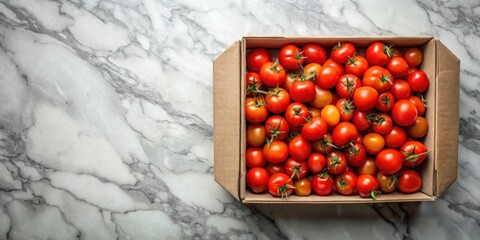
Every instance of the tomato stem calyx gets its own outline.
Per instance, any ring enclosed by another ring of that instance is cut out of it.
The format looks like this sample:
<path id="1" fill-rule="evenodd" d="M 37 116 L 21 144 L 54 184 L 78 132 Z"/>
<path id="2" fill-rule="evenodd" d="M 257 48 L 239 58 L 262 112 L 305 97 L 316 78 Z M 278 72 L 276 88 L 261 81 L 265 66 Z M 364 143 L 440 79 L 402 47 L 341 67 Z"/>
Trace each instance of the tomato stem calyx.
<path id="1" fill-rule="evenodd" d="M 377 190 L 372 191 L 370 192 L 370 196 L 375 200 L 377 200 L 377 197 L 381 195 L 382 192 Z"/>

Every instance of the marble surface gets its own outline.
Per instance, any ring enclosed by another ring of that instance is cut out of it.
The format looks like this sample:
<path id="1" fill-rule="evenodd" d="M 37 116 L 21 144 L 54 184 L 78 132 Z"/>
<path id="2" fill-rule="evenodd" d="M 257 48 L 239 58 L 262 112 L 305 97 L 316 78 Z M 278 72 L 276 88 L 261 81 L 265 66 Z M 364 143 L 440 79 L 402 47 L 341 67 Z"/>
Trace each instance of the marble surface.
<path id="1" fill-rule="evenodd" d="M 254 1 L 84 0 L 1 0 L 0 9 L 0 239 L 288 239 L 476 239 L 480 233 L 480 193 L 478 189 L 480 174 L 480 67 L 480 36 L 480 1 L 320 1 Z M 462 60 L 460 105 L 459 168 L 458 180 L 438 201 L 430 203 L 363 205 L 303 206 L 245 206 L 235 201 L 213 179 L 213 145 L 212 60 L 232 42 L 246 35 L 420 35 L 432 35 L 441 40 Z"/>

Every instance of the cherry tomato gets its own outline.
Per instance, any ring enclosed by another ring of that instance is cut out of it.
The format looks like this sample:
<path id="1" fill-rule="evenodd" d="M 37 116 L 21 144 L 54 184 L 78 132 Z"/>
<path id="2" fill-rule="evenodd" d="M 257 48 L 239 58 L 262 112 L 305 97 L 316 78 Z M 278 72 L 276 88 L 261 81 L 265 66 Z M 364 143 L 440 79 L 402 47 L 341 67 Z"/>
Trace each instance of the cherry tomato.
<path id="1" fill-rule="evenodd" d="M 290 95 L 293 101 L 303 103 L 310 102 L 314 100 L 315 100 L 316 92 L 315 85 L 312 81 L 306 80 L 302 80 L 294 82 L 290 89 Z"/>
<path id="2" fill-rule="evenodd" d="M 266 191 L 268 182 L 269 176 L 268 172 L 263 168 L 259 167 L 254 167 L 254 168 L 249 169 L 246 175 L 246 183 L 249 188 L 255 193 L 261 193 Z"/>
<path id="3" fill-rule="evenodd" d="M 369 129 L 371 125 L 372 117 L 369 113 L 356 109 L 354 112 L 352 120 L 352 123 L 356 126 L 358 130 L 363 131 L 365 131 Z"/>
<path id="4" fill-rule="evenodd" d="M 300 135 L 291 140 L 288 146 L 289 146 L 289 152 L 292 158 L 299 161 L 303 161 L 307 159 L 311 153 L 312 149 L 311 144 L 307 139 Z"/>
<path id="5" fill-rule="evenodd" d="M 269 87 L 275 87 L 279 86 L 283 84 L 285 80 L 285 74 L 286 76 L 285 70 L 282 65 L 280 65 L 277 60 L 277 62 L 267 62 L 261 67 L 260 74 L 261 79 L 264 84 Z"/>
<path id="6" fill-rule="evenodd" d="M 292 125 L 297 127 L 302 125 L 307 122 L 305 120 L 311 117 L 310 112 L 309 112 L 307 107 L 301 103 L 291 103 L 287 108 L 285 115 L 286 120 Z"/>
<path id="7" fill-rule="evenodd" d="M 367 86 L 362 86 L 356 90 L 353 97 L 354 103 L 357 109 L 361 111 L 367 111 L 373 108 L 377 102 L 378 100 L 378 93 L 374 88 Z"/>
<path id="8" fill-rule="evenodd" d="M 393 50 L 392 57 L 402 57 L 403 59 L 403 54 L 401 50 L 397 47 L 393 47 Z"/>
<path id="9" fill-rule="evenodd" d="M 268 112 L 265 106 L 265 103 L 263 98 L 257 97 L 255 98 L 247 98 L 245 101 L 245 116 L 247 120 L 251 123 L 259 123 L 264 122 L 268 115 Z"/>
<path id="10" fill-rule="evenodd" d="M 295 187 L 294 191 L 297 196 L 308 196 L 311 194 L 312 190 L 312 185 L 309 179 L 307 178 L 303 178 L 295 182 L 294 187 Z"/>
<path id="11" fill-rule="evenodd" d="M 420 65 L 423 59 L 423 54 L 421 50 L 417 48 L 413 47 L 407 49 L 404 54 L 404 57 L 409 67 L 416 67 Z"/>
<path id="12" fill-rule="evenodd" d="M 400 147 L 401 157 L 403 160 L 403 164 L 408 167 L 412 167 L 412 168 L 421 164 L 425 160 L 428 153 L 429 152 L 424 144 L 420 142 L 411 140 L 413 141 L 408 141 L 406 142 Z"/>
<path id="13" fill-rule="evenodd" d="M 402 128 L 397 126 L 393 126 L 392 130 L 388 133 L 384 135 L 385 143 L 386 146 L 390 148 L 398 148 L 406 141 L 407 137 L 405 130 Z"/>
<path id="14" fill-rule="evenodd" d="M 357 128 L 352 123 L 348 122 L 342 122 L 336 126 L 333 130 L 332 134 L 333 138 L 333 143 L 337 146 L 343 146 L 349 142 L 352 141 L 356 140 L 359 134 Z"/>
<path id="15" fill-rule="evenodd" d="M 342 173 L 346 170 L 347 166 L 347 161 L 343 153 L 337 150 L 332 150 L 334 151 L 329 152 L 326 158 L 327 168 L 328 166 L 329 173 L 337 175 Z"/>
<path id="16" fill-rule="evenodd" d="M 422 92 L 426 91 L 429 87 L 429 79 L 425 72 L 421 71 L 422 70 L 417 70 L 409 75 L 407 79 L 407 81 L 410 86 L 412 91 L 421 93 Z"/>
<path id="17" fill-rule="evenodd" d="M 387 148 L 388 149 L 384 149 L 377 154 L 375 162 L 378 169 L 382 173 L 387 175 L 391 175 L 397 172 L 401 169 L 403 164 L 402 165 L 403 160 L 402 155 L 398 150 Z"/>
<path id="18" fill-rule="evenodd" d="M 392 110 L 392 116 L 395 123 L 401 126 L 409 126 L 415 123 L 415 121 L 418 115 L 418 112 L 415 106 L 411 101 L 406 99 L 403 99 L 396 102 Z"/>
<path id="19" fill-rule="evenodd" d="M 420 174 L 413 170 L 405 170 L 400 173 L 400 176 L 398 180 L 398 188 L 401 192 L 406 193 L 413 193 L 419 191 L 422 185 L 422 179 L 420 175 Z"/>
<path id="20" fill-rule="evenodd" d="M 326 120 L 327 124 L 329 127 L 333 127 L 337 125 L 339 123 L 340 119 L 340 114 L 336 106 L 332 105 L 326 105 L 321 111 L 321 117 Z"/>
<path id="21" fill-rule="evenodd" d="M 312 118 L 315 117 L 320 117 L 321 115 L 321 110 L 319 108 L 313 107 L 308 107 L 308 111 L 310 112 Z"/>
<path id="22" fill-rule="evenodd" d="M 286 73 L 285 77 L 285 81 L 284 82 L 281 86 L 283 88 L 288 92 L 289 92 L 291 87 L 295 81 L 299 81 L 300 79 L 300 75 L 295 73 Z"/>
<path id="23" fill-rule="evenodd" d="M 331 66 L 323 66 L 319 73 L 318 71 L 316 81 L 317 85 L 324 89 L 330 89 L 334 87 L 335 87 L 338 82 L 340 75 L 336 68 Z"/>
<path id="24" fill-rule="evenodd" d="M 361 87 L 361 82 L 359 78 L 353 75 L 349 75 L 347 74 L 340 77 L 338 82 L 336 86 L 336 91 L 339 96 L 343 98 L 349 99 L 353 98 L 354 93 L 357 88 Z"/>
<path id="25" fill-rule="evenodd" d="M 383 42 L 375 42 L 370 45 L 369 46 L 366 51 L 366 58 L 369 64 L 372 65 L 384 66 L 384 65 L 388 64 L 389 61 L 393 54 L 393 50 L 392 46 L 385 45 Z"/>
<path id="26" fill-rule="evenodd" d="M 382 136 L 376 133 L 369 133 L 365 135 L 363 140 L 363 144 L 366 150 L 369 154 L 376 154 L 382 150 L 385 144 L 385 142 Z"/>
<path id="27" fill-rule="evenodd" d="M 303 78 L 305 78 L 307 80 L 315 80 L 316 78 L 316 76 L 320 71 L 322 67 L 320 64 L 316 63 L 310 63 L 303 67 Z"/>
<path id="28" fill-rule="evenodd" d="M 339 193 L 343 195 L 352 195 L 356 188 L 356 186 L 357 176 L 351 171 L 346 171 L 339 175 L 335 178 L 335 187 L 338 192 Z"/>
<path id="29" fill-rule="evenodd" d="M 296 46 L 292 44 L 288 44 L 283 47 L 280 51 L 278 55 L 278 59 L 279 59 L 281 65 L 285 68 L 289 70 L 297 70 L 303 65 L 304 59 L 301 49 Z"/>
<path id="30" fill-rule="evenodd" d="M 284 140 L 288 136 L 290 129 L 289 125 L 285 118 L 282 117 L 278 115 L 273 115 L 266 120 L 265 125 L 266 135 L 272 139 Z"/>
<path id="31" fill-rule="evenodd" d="M 395 99 L 393 94 L 389 92 L 384 92 L 379 95 L 379 97 L 377 103 L 375 104 L 375 108 L 380 111 L 385 112 L 389 111 L 392 109 L 395 102 Z"/>
<path id="32" fill-rule="evenodd" d="M 377 169 L 375 163 L 375 159 L 371 156 L 367 156 L 364 164 L 363 164 L 357 168 L 357 171 L 359 175 L 364 174 L 366 174 L 374 176 L 377 174 Z"/>
<path id="33" fill-rule="evenodd" d="M 302 135 L 305 139 L 313 141 L 321 139 L 327 132 L 328 128 L 327 121 L 320 117 L 313 117 L 310 121 L 303 125 L 302 130 Z"/>
<path id="34" fill-rule="evenodd" d="M 357 167 L 363 165 L 366 159 L 366 150 L 362 143 L 358 142 L 354 142 L 356 143 L 352 143 L 344 150 L 344 154 L 347 159 L 348 163 L 352 166 Z"/>
<path id="35" fill-rule="evenodd" d="M 406 81 L 402 80 L 396 80 L 393 85 L 390 91 L 393 95 L 396 100 L 404 99 L 408 99 L 411 93 L 411 89 L 409 84 Z"/>
<path id="36" fill-rule="evenodd" d="M 395 191 L 395 185 L 397 181 L 395 176 L 393 175 L 386 175 L 380 172 L 378 172 L 377 176 L 376 174 L 377 182 L 378 180 L 380 190 L 384 193 L 390 193 L 394 191 Z"/>
<path id="37" fill-rule="evenodd" d="M 323 89 L 317 85 L 315 88 L 316 93 L 315 94 L 314 100 L 309 103 L 314 107 L 318 108 L 322 108 L 327 105 L 331 104 L 333 100 L 333 96 L 331 92 L 328 90 Z"/>
<path id="38" fill-rule="evenodd" d="M 349 58 L 346 63 L 345 68 L 347 74 L 352 74 L 358 77 L 362 77 L 363 76 L 365 72 L 369 67 L 368 61 L 364 57 L 360 56 L 354 56 L 350 58 Z"/>
<path id="39" fill-rule="evenodd" d="M 285 166 L 283 162 L 275 163 L 268 162 L 266 166 L 265 164 L 265 168 L 268 172 L 270 177 L 272 175 L 273 175 L 277 173 L 285 173 Z"/>
<path id="40" fill-rule="evenodd" d="M 401 57 L 395 56 L 393 57 L 392 57 L 386 67 L 387 70 L 391 73 L 394 78 L 399 78 L 407 75 L 408 73 L 409 67 L 405 59 Z"/>
<path id="41" fill-rule="evenodd" d="M 325 67 L 329 66 L 334 67 L 337 71 L 339 75 L 340 76 L 345 74 L 345 70 L 343 65 L 336 62 L 331 59 L 327 59 L 323 65 L 321 66 Z"/>
<path id="42" fill-rule="evenodd" d="M 294 186 L 292 181 L 289 176 L 283 173 L 277 173 L 269 177 L 268 184 L 268 189 L 270 193 L 274 196 L 288 197 L 288 195 L 292 194 Z"/>
<path id="43" fill-rule="evenodd" d="M 366 70 L 362 79 L 362 85 L 365 86 L 369 86 L 374 88 L 379 92 L 384 92 L 390 89 L 394 81 L 393 77 L 388 70 L 379 66 L 372 66 Z"/>
<path id="44" fill-rule="evenodd" d="M 358 176 L 356 185 L 358 192 L 361 197 L 372 197 L 373 199 L 377 199 L 375 198 L 381 193 L 377 190 L 379 189 L 379 185 L 377 180 L 374 176 L 366 174 L 363 174 Z"/>
<path id="45" fill-rule="evenodd" d="M 253 97 L 253 92 L 258 90 L 262 90 L 263 86 L 263 84 L 261 80 L 260 75 L 254 72 L 247 72 L 246 77 L 246 92 L 248 97 Z"/>
<path id="46" fill-rule="evenodd" d="M 343 43 L 339 42 L 338 43 L 334 45 L 331 54 L 332 61 L 333 60 L 338 63 L 343 64 L 347 62 L 348 58 L 353 57 L 356 53 L 356 49 L 354 45 L 352 43 L 348 42 Z"/>
<path id="47" fill-rule="evenodd" d="M 332 150 L 333 148 L 333 138 L 331 134 L 330 133 L 326 133 L 322 138 L 322 139 L 312 142 L 312 147 L 314 151 L 324 154 L 326 154 Z"/>
<path id="48" fill-rule="evenodd" d="M 326 159 L 325 158 L 322 154 L 318 153 L 312 153 L 309 157 L 307 161 L 307 163 L 309 170 L 313 173 L 318 173 L 322 172 L 325 167 L 326 163 Z"/>
<path id="49" fill-rule="evenodd" d="M 426 119 L 420 116 L 415 120 L 414 124 L 408 127 L 407 128 L 407 132 L 410 137 L 415 138 L 420 138 L 425 137 L 428 131 L 428 123 Z"/>
<path id="50" fill-rule="evenodd" d="M 426 104 L 424 100 L 422 100 L 423 98 L 424 97 L 420 95 L 420 97 L 412 95 L 412 96 L 409 97 L 409 100 L 413 103 L 416 108 L 418 112 L 418 115 L 423 115 L 425 113 L 426 109 Z"/>
<path id="51" fill-rule="evenodd" d="M 254 72 L 259 73 L 261 68 L 266 62 L 270 62 L 272 60 L 271 59 L 270 55 L 266 49 L 261 48 L 257 48 L 248 53 L 246 59 L 247 67 L 249 70 Z"/>
<path id="52" fill-rule="evenodd" d="M 353 103 L 353 101 L 343 98 L 339 100 L 338 100 L 336 104 L 336 106 L 340 114 L 340 120 L 343 121 L 349 121 L 353 118 L 354 110 L 355 112 L 355 107 Z"/>
<path id="53" fill-rule="evenodd" d="M 287 158 L 289 153 L 288 151 L 288 147 L 286 143 L 280 140 L 275 140 L 271 143 L 269 147 L 268 144 L 265 144 L 263 150 L 263 154 L 267 161 L 274 163 L 284 162 Z"/>
<path id="54" fill-rule="evenodd" d="M 285 170 L 287 175 L 294 179 L 300 179 L 306 176 L 308 172 L 308 166 L 306 161 L 299 161 L 295 160 L 292 158 L 288 158 L 285 163 Z"/>
<path id="55" fill-rule="evenodd" d="M 324 64 L 327 58 L 327 54 L 324 48 L 321 46 L 317 44 L 312 43 L 308 43 L 303 46 L 302 51 L 303 51 L 303 55 L 305 58 L 305 63 L 313 63 Z"/>
<path id="56" fill-rule="evenodd" d="M 326 196 L 331 194 L 333 190 L 333 183 L 334 185 L 332 178 L 329 174 L 325 173 L 321 173 L 323 174 L 318 174 L 313 176 L 312 181 L 312 186 L 313 190 L 317 195 L 322 196 Z"/>
<path id="57" fill-rule="evenodd" d="M 373 131 L 379 134 L 386 134 L 388 133 L 392 130 L 393 126 L 393 121 L 391 117 L 389 115 L 385 114 L 378 114 L 374 121 L 373 120 L 372 129 Z"/>
<path id="58" fill-rule="evenodd" d="M 290 96 L 286 91 L 285 89 L 279 87 L 271 89 L 266 95 L 265 100 L 267 110 L 273 113 L 279 113 L 284 112 L 287 107 L 290 103 Z"/>
<path id="59" fill-rule="evenodd" d="M 266 141 L 266 134 L 264 126 L 261 124 L 251 124 L 247 126 L 246 134 L 246 138 L 247 144 L 251 146 L 256 147 L 263 145 Z"/>
<path id="60" fill-rule="evenodd" d="M 263 155 L 263 151 L 261 148 L 257 147 L 253 147 L 251 148 L 247 148 L 245 153 L 246 165 L 247 167 L 252 168 L 256 167 L 260 167 L 264 166 L 267 162 Z"/>

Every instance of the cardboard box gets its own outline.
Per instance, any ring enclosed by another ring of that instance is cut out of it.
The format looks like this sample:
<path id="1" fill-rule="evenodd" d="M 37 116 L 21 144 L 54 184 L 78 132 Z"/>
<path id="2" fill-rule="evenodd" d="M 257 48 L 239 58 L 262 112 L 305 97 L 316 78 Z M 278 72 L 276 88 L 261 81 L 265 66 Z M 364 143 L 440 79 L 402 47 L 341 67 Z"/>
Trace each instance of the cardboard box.
<path id="1" fill-rule="evenodd" d="M 460 61 L 445 45 L 429 36 L 421 37 L 400 37 L 388 36 L 358 37 L 342 36 L 340 37 L 245 37 L 240 41 L 236 41 L 230 46 L 213 62 L 214 80 L 214 170 L 215 180 L 236 198 L 244 203 L 304 203 L 309 204 L 332 203 L 356 203 L 433 201 L 445 191 L 457 178 L 459 110 L 459 81 Z M 413 194 L 394 193 L 381 195 L 377 200 L 355 196 L 343 196 L 335 193 L 330 196 L 318 196 L 314 195 L 302 197 L 292 195 L 285 199 L 272 196 L 268 193 L 256 194 L 246 190 L 245 178 L 246 168 L 244 158 L 246 146 L 245 136 L 246 122 L 244 115 L 246 62 L 245 57 L 248 50 L 260 47 L 274 50 L 279 49 L 286 44 L 291 43 L 301 46 L 311 42 L 321 44 L 327 51 L 338 41 L 348 41 L 353 43 L 359 48 L 364 48 L 374 41 L 380 41 L 399 47 L 417 46 L 423 50 L 424 58 L 420 69 L 426 72 L 430 79 L 430 87 L 425 95 L 428 105 L 428 109 L 425 116 L 429 124 L 429 131 L 424 143 L 430 151 L 426 160 L 420 167 L 419 171 L 423 180 L 421 191 Z"/>

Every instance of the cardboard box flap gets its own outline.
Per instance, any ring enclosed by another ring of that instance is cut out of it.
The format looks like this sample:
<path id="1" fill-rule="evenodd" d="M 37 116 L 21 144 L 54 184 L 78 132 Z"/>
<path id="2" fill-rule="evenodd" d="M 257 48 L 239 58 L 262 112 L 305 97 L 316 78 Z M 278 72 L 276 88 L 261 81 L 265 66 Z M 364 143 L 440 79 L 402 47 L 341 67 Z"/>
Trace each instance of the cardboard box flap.
<path id="1" fill-rule="evenodd" d="M 239 102 L 241 92 L 240 83 L 241 74 L 240 53 L 240 41 L 236 41 L 214 60 L 213 65 L 214 107 L 214 124 L 214 161 L 215 181 L 227 190 L 227 191 L 239 201 L 239 171 L 240 155 L 238 146 L 240 146 L 240 112 L 241 114 L 240 104 L 230 104 Z"/>
<path id="2" fill-rule="evenodd" d="M 446 190 L 457 178 L 458 152 L 459 111 L 459 86 L 460 60 L 441 42 L 437 40 L 437 47 L 436 100 L 436 145 L 435 154 L 436 158 L 435 167 L 435 189 L 434 196 L 441 196 Z"/>

